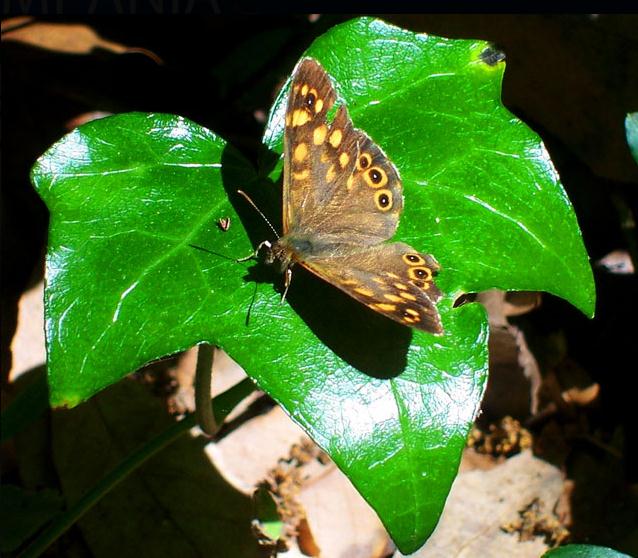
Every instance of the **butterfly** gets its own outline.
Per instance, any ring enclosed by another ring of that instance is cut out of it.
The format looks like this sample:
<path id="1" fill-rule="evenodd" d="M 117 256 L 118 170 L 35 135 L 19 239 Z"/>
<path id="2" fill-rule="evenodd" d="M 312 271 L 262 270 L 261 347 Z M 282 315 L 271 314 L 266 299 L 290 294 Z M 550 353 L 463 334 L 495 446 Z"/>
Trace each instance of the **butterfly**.
<path id="1" fill-rule="evenodd" d="M 395 233 L 403 207 L 402 186 L 398 171 L 378 145 L 364 132 L 354 127 L 345 105 L 341 104 L 330 123 L 327 116 L 336 101 L 335 90 L 327 73 L 315 59 L 303 58 L 293 72 L 285 117 L 283 203 L 283 235 L 273 243 L 263 242 L 258 249 L 266 247 L 265 262 L 278 265 L 285 276 L 285 296 L 292 277 L 292 266 L 298 264 L 375 311 L 397 322 L 435 334 L 443 334 L 443 329 L 436 305 L 442 295 L 432 278 L 441 268 L 433 256 L 421 253 L 405 243 L 387 242 Z"/>

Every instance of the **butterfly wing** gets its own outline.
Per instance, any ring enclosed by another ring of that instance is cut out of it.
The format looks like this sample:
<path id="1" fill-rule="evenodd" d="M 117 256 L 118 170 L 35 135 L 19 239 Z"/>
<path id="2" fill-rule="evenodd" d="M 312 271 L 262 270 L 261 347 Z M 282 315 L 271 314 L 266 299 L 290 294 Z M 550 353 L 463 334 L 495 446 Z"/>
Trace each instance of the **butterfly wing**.
<path id="1" fill-rule="evenodd" d="M 365 133 L 354 128 L 345 106 L 339 107 L 332 122 L 328 122 L 327 115 L 336 98 L 334 89 L 326 72 L 314 59 L 303 59 L 294 71 L 287 108 L 284 147 L 285 155 L 283 205 L 284 234 L 311 236 L 325 245 L 341 244 L 374 245 L 390 238 L 396 230 L 403 205 L 402 187 L 398 172 L 384 153 Z"/>
<path id="2" fill-rule="evenodd" d="M 364 250 L 338 254 L 327 257 L 309 257 L 300 263 L 318 276 L 339 288 L 360 302 L 380 313 L 404 325 L 417 328 L 435 334 L 442 334 L 443 330 L 436 304 L 443 295 L 433 282 L 433 275 L 441 268 L 432 256 L 416 252 L 412 247 L 403 243 L 390 243 L 369 247 Z"/>
<path id="3" fill-rule="evenodd" d="M 314 141 L 315 134 L 318 139 L 323 130 L 327 131 L 327 114 L 334 104 L 336 98 L 334 89 L 326 73 L 318 63 L 311 59 L 302 59 L 294 70 L 286 109 L 284 139 L 283 227 L 285 233 L 308 213 L 304 199 L 309 196 L 310 174 L 322 167 Z"/>

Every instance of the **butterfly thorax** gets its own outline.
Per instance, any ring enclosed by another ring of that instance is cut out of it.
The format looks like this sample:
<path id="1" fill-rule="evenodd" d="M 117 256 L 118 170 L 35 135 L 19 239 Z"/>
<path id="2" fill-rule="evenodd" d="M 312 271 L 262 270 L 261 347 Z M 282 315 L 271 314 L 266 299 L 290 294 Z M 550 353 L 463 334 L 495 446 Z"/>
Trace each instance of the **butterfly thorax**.
<path id="1" fill-rule="evenodd" d="M 301 262 L 313 255 L 320 255 L 327 247 L 321 243 L 317 243 L 316 240 L 304 235 L 287 234 L 276 241 L 266 253 L 265 260 L 266 264 L 272 264 L 277 265 L 282 272 L 291 267 L 294 263 Z"/>

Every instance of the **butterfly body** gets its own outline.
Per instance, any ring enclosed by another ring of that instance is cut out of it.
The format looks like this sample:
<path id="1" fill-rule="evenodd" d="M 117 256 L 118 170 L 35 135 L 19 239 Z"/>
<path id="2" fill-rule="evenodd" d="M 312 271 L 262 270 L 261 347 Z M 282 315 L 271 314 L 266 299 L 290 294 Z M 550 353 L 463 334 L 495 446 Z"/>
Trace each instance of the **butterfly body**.
<path id="1" fill-rule="evenodd" d="M 273 244 L 267 257 L 267 263 L 277 262 L 282 270 L 289 267 L 294 263 L 298 263 L 309 257 L 323 253 L 329 253 L 334 245 L 326 245 L 308 236 L 298 236 L 289 234 L 279 239 Z"/>
<path id="2" fill-rule="evenodd" d="M 266 258 L 266 263 L 277 263 L 282 270 L 289 267 L 295 263 L 299 263 L 303 265 L 304 261 L 311 261 L 315 258 L 320 259 L 323 257 L 333 257 L 362 251 L 359 246 L 341 242 L 335 242 L 328 239 L 324 240 L 320 237 L 301 234 L 287 234 L 279 239 L 272 245 Z"/>
<path id="3" fill-rule="evenodd" d="M 283 234 L 273 245 L 267 244 L 266 263 L 276 263 L 285 274 L 288 285 L 292 266 L 298 264 L 374 310 L 400 323 L 436 334 L 443 332 L 436 304 L 442 295 L 432 279 L 440 267 L 432 256 L 420 253 L 408 245 L 400 242 L 386 242 L 395 234 L 404 202 L 399 173 L 384 152 L 362 131 L 354 128 L 345 106 L 339 106 L 332 121 L 328 123 L 327 114 L 335 103 L 336 95 L 327 73 L 317 61 L 305 57 L 296 67 L 287 104 L 284 143 Z"/>

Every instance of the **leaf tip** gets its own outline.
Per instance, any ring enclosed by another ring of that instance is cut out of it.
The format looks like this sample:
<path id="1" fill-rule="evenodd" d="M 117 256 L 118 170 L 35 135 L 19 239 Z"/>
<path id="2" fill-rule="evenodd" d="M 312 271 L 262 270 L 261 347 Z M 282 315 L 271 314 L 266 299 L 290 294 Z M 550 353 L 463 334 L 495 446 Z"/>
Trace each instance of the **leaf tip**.
<path id="1" fill-rule="evenodd" d="M 50 387 L 50 395 L 49 402 L 52 409 L 66 410 L 74 408 L 86 400 L 87 399 L 75 394 L 68 394 L 56 393 L 55 387 Z"/>

